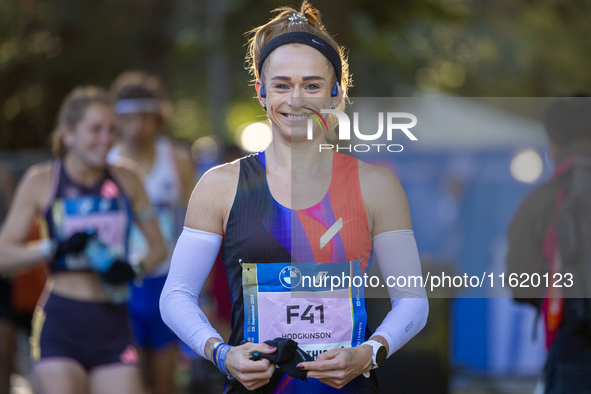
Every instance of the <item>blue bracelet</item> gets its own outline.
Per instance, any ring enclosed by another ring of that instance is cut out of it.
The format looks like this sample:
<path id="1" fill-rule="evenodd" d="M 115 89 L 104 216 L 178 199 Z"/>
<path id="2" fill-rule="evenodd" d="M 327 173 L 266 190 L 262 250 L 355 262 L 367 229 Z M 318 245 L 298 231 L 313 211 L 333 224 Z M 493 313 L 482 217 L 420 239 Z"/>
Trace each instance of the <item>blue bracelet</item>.
<path id="1" fill-rule="evenodd" d="M 221 346 L 225 343 L 220 341 L 215 344 L 214 347 L 212 354 L 212 360 L 215 366 L 219 368 L 216 355 Z"/>
<path id="2" fill-rule="evenodd" d="M 218 355 L 217 367 L 218 367 L 223 374 L 229 377 L 230 377 L 225 364 L 225 359 L 227 355 L 227 354 L 232 347 L 233 346 L 231 346 L 227 344 L 223 344 L 220 348 Z"/>

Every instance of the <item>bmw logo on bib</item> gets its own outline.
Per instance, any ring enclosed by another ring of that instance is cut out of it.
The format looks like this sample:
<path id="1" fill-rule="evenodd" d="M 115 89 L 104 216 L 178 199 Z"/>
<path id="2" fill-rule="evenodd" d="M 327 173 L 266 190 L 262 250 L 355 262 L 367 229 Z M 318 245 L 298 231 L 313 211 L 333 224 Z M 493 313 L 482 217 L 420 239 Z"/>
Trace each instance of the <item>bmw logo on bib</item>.
<path id="1" fill-rule="evenodd" d="M 287 266 L 282 269 L 279 274 L 279 279 L 281 283 L 285 288 L 290 289 L 296 287 L 300 284 L 301 278 L 301 273 L 296 267 L 292 266 Z"/>

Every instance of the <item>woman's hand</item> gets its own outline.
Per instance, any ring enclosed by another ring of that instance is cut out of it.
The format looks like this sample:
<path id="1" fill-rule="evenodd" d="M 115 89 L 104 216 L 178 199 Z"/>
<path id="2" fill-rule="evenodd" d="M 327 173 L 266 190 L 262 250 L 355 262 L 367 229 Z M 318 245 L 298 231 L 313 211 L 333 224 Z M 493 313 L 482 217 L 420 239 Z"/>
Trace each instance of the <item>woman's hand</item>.
<path id="1" fill-rule="evenodd" d="M 275 352 L 276 348 L 263 343 L 246 343 L 242 345 L 233 347 L 228 352 L 225 362 L 226 368 L 230 375 L 238 380 L 249 390 L 253 390 L 269 383 L 271 377 L 276 367 L 274 363 L 270 363 L 268 359 L 262 359 L 255 361 L 250 360 L 250 357 L 256 352 L 268 354 Z"/>
<path id="2" fill-rule="evenodd" d="M 372 357 L 372 347 L 367 345 L 352 348 L 332 349 L 318 356 L 316 361 L 305 362 L 298 364 L 297 368 L 308 371 L 307 377 L 319 379 L 323 383 L 339 389 L 362 373 L 369 371 L 373 368 Z"/>

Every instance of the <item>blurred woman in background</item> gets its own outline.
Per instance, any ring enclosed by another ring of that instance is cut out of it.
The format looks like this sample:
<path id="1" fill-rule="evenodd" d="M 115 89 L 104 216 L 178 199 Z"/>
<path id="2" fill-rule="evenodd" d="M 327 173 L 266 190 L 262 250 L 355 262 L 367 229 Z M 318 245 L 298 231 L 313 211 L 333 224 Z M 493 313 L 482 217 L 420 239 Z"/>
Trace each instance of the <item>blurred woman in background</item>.
<path id="1" fill-rule="evenodd" d="M 152 270 L 166 256 L 166 248 L 148 199 L 135 170 L 125 165 L 109 166 L 106 157 L 115 140 L 117 129 L 111 100 L 103 90 L 91 86 L 76 89 L 67 96 L 61 108 L 53 141 L 55 161 L 31 167 L 20 182 L 0 234 L 0 273 L 11 273 L 49 260 L 52 273 L 44 297 L 33 321 L 32 352 L 37 387 L 42 394 L 117 393 L 142 394 L 143 389 L 125 301 L 127 281 L 144 271 Z M 127 250 L 129 227 L 132 220 L 136 221 L 149 242 L 150 249 L 138 265 L 133 266 L 128 263 Z M 25 242 L 36 215 L 44 218 L 46 239 L 33 244 Z"/>
<path id="2" fill-rule="evenodd" d="M 169 119 L 168 103 L 165 90 L 159 78 L 140 71 L 122 73 L 113 83 L 112 91 L 116 99 L 115 105 L 120 127 L 120 141 L 111 151 L 108 159 L 115 164 L 123 158 L 132 160 L 140 166 L 144 186 L 159 223 L 161 231 L 168 245 L 171 254 L 181 230 L 187 204 L 194 185 L 194 166 L 188 149 L 176 145 L 163 134 Z M 153 394 L 172 394 L 174 390 L 175 357 L 177 353 L 177 337 L 162 320 L 158 306 L 159 298 L 167 276 L 170 263 L 170 255 L 153 272 L 131 285 L 131 297 L 128 305 L 138 346 L 144 379 Z M 145 239 L 137 228 L 133 226 L 130 241 L 130 257 L 132 261 L 142 257 L 146 253 L 148 246 Z"/>

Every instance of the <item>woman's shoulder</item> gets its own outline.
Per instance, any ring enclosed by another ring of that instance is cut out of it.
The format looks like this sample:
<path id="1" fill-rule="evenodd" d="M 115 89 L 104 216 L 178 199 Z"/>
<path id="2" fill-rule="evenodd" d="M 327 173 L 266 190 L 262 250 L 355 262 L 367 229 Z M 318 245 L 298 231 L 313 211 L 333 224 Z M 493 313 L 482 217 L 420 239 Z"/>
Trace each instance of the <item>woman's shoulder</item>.
<path id="1" fill-rule="evenodd" d="M 371 164 L 358 160 L 360 186 L 363 200 L 365 205 L 373 219 L 373 231 L 377 231 L 375 234 L 386 231 L 401 229 L 411 228 L 410 214 L 406 195 L 402 186 L 398 178 L 392 171 L 387 168 Z"/>
<path id="2" fill-rule="evenodd" d="M 19 183 L 19 192 L 16 196 L 21 196 L 26 200 L 39 207 L 43 205 L 51 187 L 52 177 L 54 165 L 55 161 L 49 161 L 37 164 L 36 164 L 28 168 Z"/>
<path id="3" fill-rule="evenodd" d="M 50 179 L 52 175 L 55 162 L 54 160 L 51 160 L 36 164 L 35 164 L 28 168 L 24 175 L 23 179 L 32 178 L 37 181 L 48 180 Z"/>
<path id="4" fill-rule="evenodd" d="M 40 163 L 30 166 L 25 173 L 22 178 L 21 185 L 28 185 L 29 187 L 39 191 L 48 188 L 52 178 L 53 170 L 55 163 L 54 161 L 48 161 Z"/>
<path id="5" fill-rule="evenodd" d="M 367 187 L 380 189 L 382 188 L 401 187 L 398 177 L 389 169 L 381 166 L 370 164 L 359 159 L 356 159 L 358 164 L 360 182 L 363 188 L 364 184 Z"/>
<path id="6" fill-rule="evenodd" d="M 204 174 L 199 181 L 196 188 L 205 189 L 211 189 L 221 191 L 226 191 L 235 190 L 239 179 L 240 169 L 240 162 L 245 158 L 213 167 Z"/>
<path id="7" fill-rule="evenodd" d="M 232 207 L 238 184 L 240 169 L 240 160 L 217 166 L 211 169 L 204 174 L 199 181 L 193 191 L 190 199 L 185 221 L 186 226 L 204 231 L 220 234 L 224 234 L 224 227 Z"/>
<path id="8" fill-rule="evenodd" d="M 115 163 L 109 166 L 108 169 L 111 175 L 118 184 L 123 190 L 124 193 L 131 197 L 136 195 L 139 189 L 144 188 L 141 180 L 144 176 L 142 169 L 137 163 L 130 159 L 122 157 Z"/>
<path id="9" fill-rule="evenodd" d="M 127 184 L 130 183 L 134 185 L 145 176 L 140 166 L 136 162 L 132 160 L 127 158 L 121 157 L 117 162 L 109 166 L 109 170 L 112 175 L 123 184 Z"/>
<path id="10" fill-rule="evenodd" d="M 141 167 L 137 163 L 131 159 L 121 156 L 114 162 L 109 165 L 109 169 L 115 176 L 127 178 L 130 177 L 137 177 L 143 175 Z"/>

